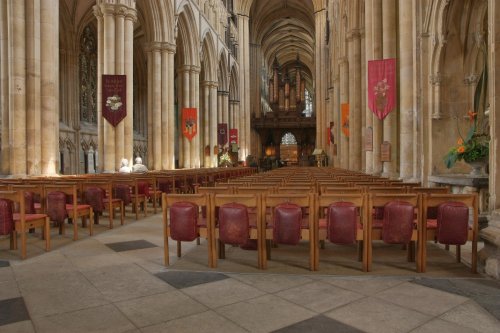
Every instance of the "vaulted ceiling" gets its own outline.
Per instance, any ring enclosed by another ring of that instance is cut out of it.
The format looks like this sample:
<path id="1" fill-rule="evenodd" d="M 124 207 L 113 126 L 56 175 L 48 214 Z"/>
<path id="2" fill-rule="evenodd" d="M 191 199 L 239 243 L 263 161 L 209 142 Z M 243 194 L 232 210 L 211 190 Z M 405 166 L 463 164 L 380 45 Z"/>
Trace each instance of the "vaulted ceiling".
<path id="1" fill-rule="evenodd" d="M 263 64 L 270 70 L 274 60 L 276 57 L 280 65 L 293 67 L 298 54 L 301 61 L 308 69 L 304 72 L 308 87 L 312 85 L 312 70 L 314 67 L 314 38 L 315 34 L 314 25 L 314 9 L 312 0 L 254 0 L 250 12 L 250 19 L 251 25 L 250 34 L 250 38 L 253 43 L 260 45 L 263 57 Z"/>

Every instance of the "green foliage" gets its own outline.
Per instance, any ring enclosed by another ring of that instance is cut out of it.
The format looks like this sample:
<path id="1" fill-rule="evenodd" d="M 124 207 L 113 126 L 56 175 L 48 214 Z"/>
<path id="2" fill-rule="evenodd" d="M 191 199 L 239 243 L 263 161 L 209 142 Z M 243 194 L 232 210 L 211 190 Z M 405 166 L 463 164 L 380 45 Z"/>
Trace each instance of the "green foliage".
<path id="1" fill-rule="evenodd" d="M 457 161 L 463 160 L 466 162 L 471 162 L 483 160 L 487 159 L 489 155 L 489 140 L 488 136 L 484 135 L 478 135 L 474 134 L 468 141 L 464 141 L 460 138 L 456 146 L 451 148 L 444 158 L 444 162 L 447 168 L 453 167 Z"/>
<path id="2" fill-rule="evenodd" d="M 487 128 L 483 128 L 484 114 L 486 107 L 486 96 L 488 79 L 487 72 L 487 62 L 485 44 L 479 48 L 483 55 L 483 68 L 475 90 L 473 104 L 474 112 L 469 111 L 470 126 L 464 139 L 459 131 L 460 138 L 457 143 L 457 146 L 451 148 L 444 157 L 444 162 L 447 168 L 453 167 L 457 161 L 463 160 L 468 163 L 471 162 L 485 160 L 489 157 L 489 137 Z"/>

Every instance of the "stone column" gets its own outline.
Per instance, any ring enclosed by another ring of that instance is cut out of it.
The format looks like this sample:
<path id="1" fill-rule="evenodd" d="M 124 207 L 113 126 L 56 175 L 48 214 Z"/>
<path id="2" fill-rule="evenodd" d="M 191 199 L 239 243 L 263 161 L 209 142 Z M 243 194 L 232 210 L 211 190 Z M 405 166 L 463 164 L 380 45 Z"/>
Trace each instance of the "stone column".
<path id="1" fill-rule="evenodd" d="M 36 4 L 32 1 L 25 1 L 26 25 L 26 37 L 25 41 L 26 49 L 26 134 L 27 174 L 34 175 L 39 175 L 42 171 L 42 132 L 43 128 L 41 125 L 42 114 L 41 89 L 41 72 L 42 52 L 47 53 L 47 49 L 43 43 L 41 44 L 41 9 L 39 4 Z M 45 56 L 43 60 L 45 64 L 52 59 Z M 47 26 L 47 19 L 44 22 L 44 30 L 49 30 Z M 48 119 L 50 113 L 47 115 L 43 114 L 44 119 Z M 48 67 L 44 65 L 45 75 Z M 44 36 L 45 39 L 53 36 Z M 44 51 L 41 50 L 41 46 L 44 46 Z"/>
<path id="2" fill-rule="evenodd" d="M 361 90 L 361 50 L 359 29 L 355 28 L 348 33 L 349 47 L 349 86 L 349 101 L 350 105 L 349 126 L 350 131 L 349 142 L 349 170 L 361 171 Z M 357 1 L 353 2 L 357 4 Z"/>
<path id="3" fill-rule="evenodd" d="M 97 5 L 93 7 L 94 13 L 97 19 L 97 47 L 98 51 L 97 58 L 97 124 L 98 148 L 97 146 L 98 159 L 98 172 L 104 172 L 104 141 L 105 143 L 104 134 L 104 124 L 105 120 L 102 116 L 102 82 L 101 78 L 104 70 L 104 20 L 102 11 L 100 6 Z M 150 54 L 148 54 L 148 64 L 149 62 L 149 58 Z M 150 97 L 148 94 L 148 102 Z"/>
<path id="4" fill-rule="evenodd" d="M 125 75 L 124 68 L 124 44 L 125 40 L 124 31 L 125 15 L 128 9 L 124 6 L 118 5 L 115 9 L 115 65 L 114 74 L 121 75 Z M 131 167 L 133 164 L 133 160 L 124 155 L 124 121 L 122 121 L 114 128 L 115 134 L 115 166 L 119 167 L 123 158 L 128 158 Z M 128 103 L 128 97 L 127 100 L 127 115 L 131 109 Z"/>
<path id="5" fill-rule="evenodd" d="M 45 0 L 40 2 L 41 17 L 40 34 L 42 39 L 40 44 L 41 58 L 41 87 L 40 91 L 41 95 L 42 134 L 43 142 L 41 149 L 42 174 L 46 175 L 55 174 L 59 171 L 58 165 L 59 155 L 59 0 Z"/>
<path id="6" fill-rule="evenodd" d="M 344 104 L 349 102 L 349 68 L 347 59 L 344 57 L 339 59 L 340 73 L 340 104 Z M 348 139 L 342 131 L 340 130 L 340 165 L 341 168 L 348 169 L 349 167 L 349 143 Z M 339 125 L 341 130 L 342 126 L 342 117 L 340 112 L 340 118 L 341 120 Z"/>
<path id="7" fill-rule="evenodd" d="M 251 154 L 250 147 L 251 147 L 250 136 L 250 100 L 247 93 L 250 91 L 250 60 L 249 45 L 250 41 L 249 34 L 249 17 L 246 15 L 238 14 L 238 20 L 239 46 L 240 82 L 239 86 L 240 92 L 240 112 L 241 120 L 240 124 L 241 140 L 240 159 L 244 160 L 248 154 Z"/>
<path id="8" fill-rule="evenodd" d="M 239 108 L 240 106 L 239 101 L 235 100 L 233 102 L 233 117 L 234 115 L 233 122 L 233 127 L 231 128 L 234 128 L 238 130 L 238 147 L 240 147 L 240 139 L 239 124 L 238 120 L 239 116 Z"/>
<path id="9" fill-rule="evenodd" d="M 365 55 L 366 75 L 364 78 L 363 86 L 366 87 L 368 78 L 368 67 L 367 62 L 374 59 L 373 44 L 373 7 L 373 0 L 366 0 L 365 3 Z M 373 166 L 373 150 L 365 150 L 365 157 L 366 160 L 365 165 L 365 172 L 368 174 L 372 174 L 374 169 Z M 373 134 L 373 114 L 369 107 L 367 102 L 366 106 L 364 110 L 365 114 L 365 128 L 372 127 L 372 136 Z M 369 90 L 365 89 L 365 100 L 368 101 L 368 91 Z M 366 139 L 366 129 L 365 132 L 365 137 L 363 137 L 362 143 L 363 147 Z"/>
<path id="10" fill-rule="evenodd" d="M 103 55 L 103 74 L 115 74 L 115 35 L 116 37 L 115 25 L 114 6 L 110 5 L 101 5 L 104 17 L 104 27 L 103 36 L 104 40 Z M 104 150 L 102 158 L 104 165 L 104 172 L 111 172 L 118 169 L 120 164 L 116 163 L 117 158 L 115 148 L 115 128 L 108 122 L 104 119 L 103 123 L 104 131 Z M 102 76 L 97 79 L 102 81 Z M 98 108 L 102 107 L 102 105 L 98 105 Z"/>
<path id="11" fill-rule="evenodd" d="M 400 75 L 399 82 L 400 110 L 400 177 L 404 180 L 408 180 L 413 178 L 413 109 L 414 104 L 413 99 L 413 38 L 414 34 L 413 29 L 413 1 L 403 1 L 399 3 L 399 60 L 399 71 Z"/>
<path id="12" fill-rule="evenodd" d="M 497 279 L 500 279 L 500 164 L 498 156 L 500 149 L 498 139 L 500 132 L 500 55 L 498 51 L 500 43 L 500 22 L 497 17 L 500 17 L 500 3 L 495 0 L 488 0 L 488 7 L 488 52 L 489 58 L 488 60 L 489 94 L 490 112 L 489 117 L 491 139 L 490 144 L 489 171 L 489 209 L 491 214 L 488 227 L 480 231 L 481 238 L 485 240 L 485 247 L 481 251 L 481 256 L 485 264 L 485 270 L 487 274 Z"/>
<path id="13" fill-rule="evenodd" d="M 326 9 L 323 8 L 315 12 L 315 71 L 314 75 L 315 81 L 315 102 L 316 124 L 316 148 L 319 148 L 327 150 L 325 128 L 326 130 L 326 89 L 327 87 L 326 72 L 323 67 L 326 65 L 325 52 L 325 38 L 326 14 Z"/>
<path id="14" fill-rule="evenodd" d="M 174 61 L 175 45 L 170 45 L 168 52 L 168 68 L 169 68 L 167 81 L 170 83 L 168 87 L 168 107 L 166 111 L 168 120 L 169 127 L 167 133 L 165 140 L 168 140 L 167 144 L 168 148 L 167 152 L 168 160 L 167 169 L 175 169 L 175 117 L 174 76 Z"/>
<path id="15" fill-rule="evenodd" d="M 127 1 L 127 5 L 108 0 L 98 0 L 93 12 L 98 20 L 98 101 L 97 105 L 98 111 L 98 127 L 99 155 L 102 162 L 101 171 L 111 172 L 119 168 L 121 159 L 125 157 L 132 161 L 133 153 L 133 29 L 133 24 L 136 19 L 135 0 Z M 127 75 L 127 117 L 115 128 L 102 118 L 102 74 L 122 74 Z M 100 22 L 102 17 L 102 25 Z"/>
<path id="16" fill-rule="evenodd" d="M 229 95 L 228 91 L 223 91 L 222 94 L 222 122 L 228 124 L 228 129 L 230 125 L 229 122 Z"/>
<path id="17" fill-rule="evenodd" d="M 199 77 L 200 69 L 199 67 L 191 66 L 190 77 L 190 107 L 196 108 L 198 122 L 197 124 L 198 130 L 200 124 L 199 95 Z M 189 142 L 190 148 L 190 168 L 199 168 L 201 164 L 200 161 L 200 135 L 199 133 Z"/>
<path id="18" fill-rule="evenodd" d="M 212 81 L 210 88 L 210 147 L 210 151 L 211 167 L 215 167 L 218 165 L 217 154 L 214 154 L 214 149 L 217 145 L 217 83 Z"/>
<path id="19" fill-rule="evenodd" d="M 396 30 L 397 26 L 396 9 L 397 8 L 395 0 L 382 0 L 383 17 L 382 21 L 383 35 L 383 59 L 396 58 L 397 42 Z M 398 178 L 397 168 L 398 162 L 397 121 L 397 107 L 383 120 L 383 140 L 389 142 L 391 145 L 391 161 L 383 163 L 383 175 L 392 178 Z"/>
<path id="20" fill-rule="evenodd" d="M 134 69 L 133 58 L 134 50 L 133 52 L 134 32 L 134 24 L 137 20 L 137 14 L 136 10 L 132 8 L 128 8 L 126 12 L 124 27 L 124 73 L 127 79 L 127 115 L 123 121 L 124 130 L 123 131 L 123 155 L 133 163 L 133 130 L 134 108 L 133 85 L 133 75 Z"/>
<path id="21" fill-rule="evenodd" d="M 147 52 L 147 71 L 148 75 L 147 80 L 148 84 L 147 99 L 147 134 L 148 154 L 147 158 L 148 162 L 148 169 L 155 169 L 154 164 L 155 157 L 154 150 L 154 143 L 155 145 L 153 126 L 153 109 L 154 81 L 154 75 L 153 50 L 153 46 L 149 45 Z"/>
<path id="22" fill-rule="evenodd" d="M 383 58 L 382 49 L 382 0 L 372 0 L 372 38 L 373 56 L 373 60 L 378 60 Z M 373 128 L 373 174 L 380 175 L 383 170 L 383 164 L 381 161 L 380 151 L 383 135 L 382 121 L 372 114 Z"/>
<path id="23" fill-rule="evenodd" d="M 19 176 L 26 175 L 27 171 L 26 142 L 26 75 L 25 66 L 26 62 L 25 25 L 25 1 L 11 1 L 7 3 L 8 17 L 8 26 L 9 52 L 11 56 L 9 59 L 9 120 L 9 138 L 5 144 L 9 143 L 9 152 L 10 168 L 9 173 L 15 176 Z"/>
<path id="24" fill-rule="evenodd" d="M 10 173 L 10 161 L 9 132 L 9 102 L 10 98 L 9 89 L 10 78 L 9 71 L 9 38 L 8 31 L 9 31 L 7 3 L 6 1 L 0 1 L 0 101 L 1 123 L 1 138 L 0 161 L 0 173 L 6 175 Z"/>
<path id="25" fill-rule="evenodd" d="M 341 82 L 340 77 L 338 74 L 338 66 L 335 65 L 333 84 L 334 88 L 333 95 L 333 111 L 334 129 L 335 127 L 334 135 L 335 143 L 337 146 L 337 153 L 334 157 L 333 155 L 334 161 L 333 163 L 335 167 L 341 167 L 340 159 L 341 153 L 340 155 L 341 149 L 341 136 L 342 138 L 340 115 L 340 86 L 339 88 Z"/>
<path id="26" fill-rule="evenodd" d="M 173 106 L 174 102 L 171 98 L 170 93 L 171 87 L 173 91 L 173 79 L 170 80 L 171 76 L 169 72 L 173 72 L 173 68 L 170 68 L 170 58 L 172 58 L 175 50 L 175 46 L 170 44 L 165 43 L 162 48 L 161 57 L 161 153 L 160 162 L 162 170 L 167 170 L 171 168 L 171 164 L 170 161 L 171 157 L 169 154 L 171 150 L 169 146 L 174 144 L 170 142 L 169 138 L 170 132 L 174 132 L 175 126 L 170 118 L 170 112 L 173 116 Z"/>
<path id="27" fill-rule="evenodd" d="M 211 131 L 210 124 L 210 85 L 209 81 L 202 81 L 203 99 L 203 127 L 199 127 L 203 129 L 203 143 L 202 147 L 204 156 L 204 167 L 210 167 L 211 163 L 210 156 L 205 154 L 205 149 L 208 145 L 210 150 L 210 129 Z"/>
<path id="28" fill-rule="evenodd" d="M 182 106 L 180 109 L 190 106 L 190 66 L 185 66 L 180 74 L 182 77 L 182 85 L 180 89 L 182 90 Z M 191 158 L 190 149 L 190 143 L 188 139 L 182 134 L 182 130 L 180 130 L 179 134 L 181 138 L 182 146 L 182 168 L 190 168 L 191 163 L 190 156 Z M 182 112 L 179 115 L 179 120 L 182 121 Z M 181 129 L 181 125 L 179 128 Z"/>
<path id="29" fill-rule="evenodd" d="M 148 150 L 153 150 L 152 163 L 154 170 L 161 170 L 162 140 L 162 90 L 161 92 L 162 84 L 161 78 L 162 72 L 161 46 L 153 43 L 151 52 L 152 54 L 152 87 L 151 85 L 152 93 L 152 103 L 150 107 L 152 111 L 152 132 L 147 135 L 153 138 L 152 146 L 148 146 Z"/>
<path id="30" fill-rule="evenodd" d="M 218 91 L 217 94 L 217 121 L 218 123 L 222 123 L 223 121 L 222 111 L 223 109 L 222 105 L 223 101 L 222 100 L 222 91 Z"/>

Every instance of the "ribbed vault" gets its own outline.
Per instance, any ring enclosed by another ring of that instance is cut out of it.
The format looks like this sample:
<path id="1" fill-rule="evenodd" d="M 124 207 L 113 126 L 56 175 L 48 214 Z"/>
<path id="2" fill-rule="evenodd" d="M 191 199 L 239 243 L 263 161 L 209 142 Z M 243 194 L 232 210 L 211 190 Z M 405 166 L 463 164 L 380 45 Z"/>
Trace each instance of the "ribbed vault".
<path id="1" fill-rule="evenodd" d="M 303 70 L 303 76 L 306 80 L 306 87 L 311 91 L 313 86 L 312 79 L 312 70 L 314 66 L 314 10 L 313 1 L 309 0 L 277 0 L 273 1 L 259 0 L 254 0 L 250 10 L 251 28 L 251 34 L 250 38 L 252 42 L 261 46 L 261 50 L 263 63 L 268 73 L 271 73 L 273 64 L 275 57 L 282 68 L 288 68 L 291 74 L 294 70 L 296 61 L 298 55 L 301 62 L 305 67 Z"/>

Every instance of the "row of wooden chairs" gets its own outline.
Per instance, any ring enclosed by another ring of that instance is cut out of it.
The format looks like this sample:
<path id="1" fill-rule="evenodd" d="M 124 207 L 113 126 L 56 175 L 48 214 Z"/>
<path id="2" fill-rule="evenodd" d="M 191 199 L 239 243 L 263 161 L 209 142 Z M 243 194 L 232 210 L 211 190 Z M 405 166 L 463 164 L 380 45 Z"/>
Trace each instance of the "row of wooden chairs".
<path id="1" fill-rule="evenodd" d="M 255 248 L 257 252 L 257 268 L 266 269 L 272 242 L 279 244 L 297 244 L 300 240 L 309 241 L 309 270 L 319 270 L 320 243 L 327 240 L 336 244 L 358 244 L 358 257 L 362 262 L 362 271 L 371 271 L 373 252 L 372 243 L 378 239 L 390 244 L 405 244 L 408 250 L 408 261 L 416 261 L 416 272 L 425 272 L 427 256 L 426 245 L 428 241 L 457 246 L 457 260 L 460 260 L 460 246 L 468 241 L 472 241 L 472 271 L 476 273 L 477 259 L 478 208 L 476 194 L 333 194 L 318 195 L 311 193 L 297 194 L 230 194 L 202 193 L 198 194 L 164 194 L 162 198 L 165 248 L 165 265 L 169 265 L 169 237 L 177 242 L 177 256 L 181 256 L 181 241 L 194 241 L 198 237 L 206 238 L 208 243 L 208 267 L 217 267 L 217 258 L 224 259 L 224 244 L 239 245 L 244 248 Z"/>

